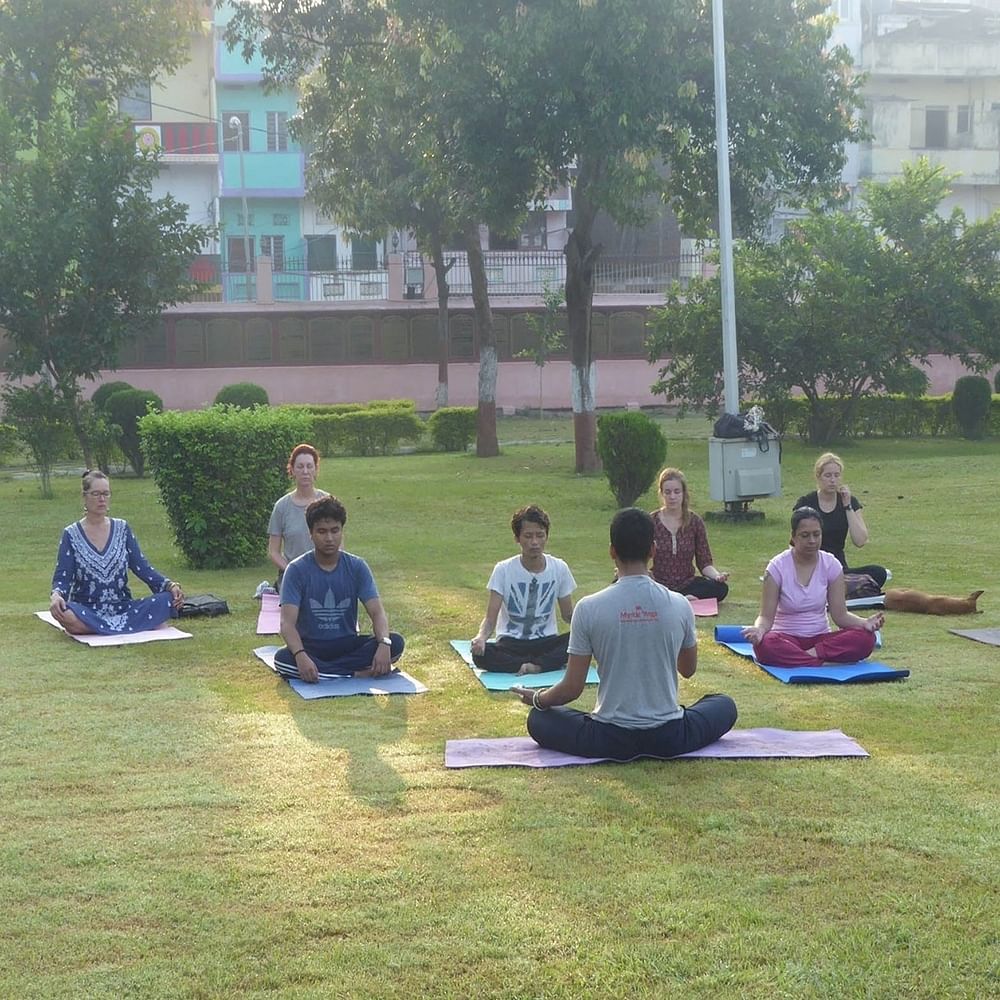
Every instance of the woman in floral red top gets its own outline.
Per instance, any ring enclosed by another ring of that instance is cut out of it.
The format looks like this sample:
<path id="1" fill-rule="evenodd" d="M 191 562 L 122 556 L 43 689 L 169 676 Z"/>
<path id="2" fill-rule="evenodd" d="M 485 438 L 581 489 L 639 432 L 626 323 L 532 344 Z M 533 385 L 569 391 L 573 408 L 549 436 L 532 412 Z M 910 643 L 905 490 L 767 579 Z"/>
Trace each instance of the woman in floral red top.
<path id="1" fill-rule="evenodd" d="M 679 469 L 667 467 L 660 474 L 658 482 L 661 504 L 660 510 L 651 512 L 654 521 L 656 550 L 652 570 L 653 576 L 656 581 L 674 591 L 692 598 L 713 598 L 722 601 L 728 593 L 728 573 L 723 573 L 714 567 L 704 523 L 700 517 L 690 511 L 688 487 L 683 473 Z"/>

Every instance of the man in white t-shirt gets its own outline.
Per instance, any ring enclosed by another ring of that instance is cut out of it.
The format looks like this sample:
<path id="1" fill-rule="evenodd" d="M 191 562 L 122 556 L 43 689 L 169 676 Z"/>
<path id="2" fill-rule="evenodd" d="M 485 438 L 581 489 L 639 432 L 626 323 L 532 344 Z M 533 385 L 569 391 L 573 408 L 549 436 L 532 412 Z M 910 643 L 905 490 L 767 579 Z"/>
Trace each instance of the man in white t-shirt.
<path id="1" fill-rule="evenodd" d="M 569 633 L 559 634 L 556 613 L 557 606 L 564 621 L 570 623 L 573 612 L 572 596 L 577 584 L 564 560 L 544 553 L 551 523 L 546 512 L 536 505 L 528 505 L 515 512 L 511 521 L 511 528 L 521 550 L 520 555 L 496 563 L 488 583 L 489 597 L 486 614 L 472 643 L 473 662 L 481 669 L 511 673 L 525 674 L 564 668 L 566 664 Z M 496 629 L 496 641 L 487 641 Z"/>
<path id="2" fill-rule="evenodd" d="M 672 757 L 708 745 L 733 728 L 738 714 L 734 701 L 725 694 L 707 694 L 688 709 L 678 703 L 678 674 L 689 679 L 697 668 L 697 645 L 693 612 L 687 599 L 655 582 L 647 571 L 655 551 L 653 520 L 642 510 L 631 508 L 619 511 L 612 520 L 610 553 L 619 578 L 599 593 L 580 599 L 572 618 L 567 672 L 559 683 L 542 691 L 518 687 L 511 688 L 532 709 L 527 720 L 528 733 L 542 746 L 581 756 L 626 760 L 641 756 Z M 564 707 L 582 694 L 592 657 L 597 660 L 599 683 L 595 709 L 590 714 Z"/>

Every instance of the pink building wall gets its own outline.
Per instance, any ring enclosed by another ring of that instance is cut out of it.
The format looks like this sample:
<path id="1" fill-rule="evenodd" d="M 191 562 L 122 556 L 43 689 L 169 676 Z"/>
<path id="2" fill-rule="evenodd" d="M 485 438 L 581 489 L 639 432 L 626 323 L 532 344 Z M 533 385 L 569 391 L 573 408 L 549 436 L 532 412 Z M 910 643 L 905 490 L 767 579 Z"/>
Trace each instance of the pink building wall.
<path id="1" fill-rule="evenodd" d="M 245 380 L 264 386 L 272 404 L 302 402 L 327 403 L 396 398 L 413 399 L 419 411 L 433 411 L 437 378 L 437 364 L 221 367 L 173 369 L 133 369 L 104 373 L 102 381 L 122 379 L 137 387 L 157 392 L 168 409 L 196 409 L 211 404 L 220 387 Z M 639 359 L 597 361 L 597 400 L 599 407 L 662 406 L 670 402 L 649 391 L 659 368 Z M 529 361 L 509 361 L 498 364 L 497 408 L 528 409 L 538 407 L 538 368 Z M 553 360 L 542 369 L 543 401 L 545 409 L 570 409 L 570 362 Z M 449 367 L 449 405 L 474 406 L 477 401 L 478 363 L 452 361 Z M 955 360 L 935 355 L 927 369 L 931 382 L 929 395 L 949 393 L 958 377 L 969 372 Z M 87 386 L 90 393 L 98 383 Z"/>

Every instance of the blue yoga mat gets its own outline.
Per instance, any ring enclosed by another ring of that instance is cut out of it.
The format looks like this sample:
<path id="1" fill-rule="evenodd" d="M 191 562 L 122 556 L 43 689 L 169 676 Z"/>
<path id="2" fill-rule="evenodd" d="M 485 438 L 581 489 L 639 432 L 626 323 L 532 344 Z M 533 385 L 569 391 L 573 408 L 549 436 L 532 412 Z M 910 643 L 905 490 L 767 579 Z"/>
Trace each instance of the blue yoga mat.
<path id="1" fill-rule="evenodd" d="M 411 694 L 426 693 L 427 687 L 403 671 L 394 670 L 390 673 L 377 678 L 358 678 L 351 676 L 322 679 L 314 684 L 295 678 L 283 678 L 302 699 L 311 700 L 333 697 L 343 697 L 359 695 L 394 694 Z M 263 646 L 253 650 L 255 656 L 274 670 L 274 653 L 281 647 L 273 646 Z"/>
<path id="2" fill-rule="evenodd" d="M 893 668 L 883 663 L 867 660 L 851 664 L 830 664 L 819 667 L 781 667 L 762 664 L 754 657 L 752 645 L 743 638 L 742 626 L 716 626 L 715 631 L 715 640 L 738 655 L 751 659 L 763 670 L 783 683 L 849 683 L 883 681 L 899 679 L 909 676 L 910 670 Z"/>
<path id="3" fill-rule="evenodd" d="M 451 640 L 450 645 L 473 671 L 485 688 L 491 691 L 507 691 L 516 686 L 537 689 L 549 687 L 559 682 L 564 676 L 565 670 L 548 671 L 536 674 L 520 675 L 482 670 L 474 665 L 471 652 L 471 640 Z M 586 684 L 597 684 L 599 680 L 596 668 L 592 665 L 589 669 Z"/>

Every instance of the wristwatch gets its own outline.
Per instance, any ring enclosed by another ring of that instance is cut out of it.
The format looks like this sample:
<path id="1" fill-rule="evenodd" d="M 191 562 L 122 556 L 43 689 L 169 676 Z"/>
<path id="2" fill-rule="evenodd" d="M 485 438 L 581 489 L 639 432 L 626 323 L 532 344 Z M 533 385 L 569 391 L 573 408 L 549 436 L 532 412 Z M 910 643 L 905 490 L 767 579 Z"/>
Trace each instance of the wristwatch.
<path id="1" fill-rule="evenodd" d="M 387 636 L 380 639 L 379 642 L 380 643 L 391 647 L 392 643 L 391 637 Z"/>

